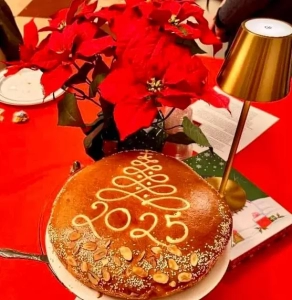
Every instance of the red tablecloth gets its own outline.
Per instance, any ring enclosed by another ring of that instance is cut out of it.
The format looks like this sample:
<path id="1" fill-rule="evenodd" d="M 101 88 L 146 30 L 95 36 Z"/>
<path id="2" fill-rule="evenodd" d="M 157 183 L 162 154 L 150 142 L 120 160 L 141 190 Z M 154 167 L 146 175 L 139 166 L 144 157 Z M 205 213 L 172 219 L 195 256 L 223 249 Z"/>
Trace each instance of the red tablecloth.
<path id="1" fill-rule="evenodd" d="M 69 175 L 69 168 L 74 160 L 79 160 L 85 165 L 91 162 L 84 152 L 82 142 L 84 137 L 80 130 L 72 128 L 57 127 L 57 111 L 55 103 L 24 109 L 29 113 L 30 121 L 26 124 L 19 125 L 11 122 L 12 113 L 20 109 L 16 107 L 10 107 L 0 104 L 0 108 L 5 108 L 5 120 L 0 126 L 0 248 L 13 248 L 23 251 L 39 253 L 38 230 L 40 215 L 46 201 L 54 196 L 59 188 Z M 291 136 L 291 128 L 292 94 L 284 100 L 270 104 L 257 104 L 256 106 L 279 117 L 280 121 L 266 132 L 259 138 L 236 156 L 234 167 L 289 210 L 292 211 L 292 174 L 290 169 L 292 165 L 292 157 L 288 143 Z M 244 299 L 254 300 L 259 299 L 290 299 L 292 292 L 291 276 L 292 264 L 292 241 L 290 236 L 265 250 L 232 271 L 227 272 L 220 284 L 205 298 L 209 300 Z M 40 299 L 73 300 L 73 295 L 64 288 L 56 279 L 45 264 L 29 261 L 23 261 L 0 259 L 0 300 Z M 211 71 L 211 80 L 215 83 L 215 77 L 223 61 L 211 58 L 203 58 L 205 63 Z M 88 114 L 93 118 L 93 110 L 85 107 Z"/>

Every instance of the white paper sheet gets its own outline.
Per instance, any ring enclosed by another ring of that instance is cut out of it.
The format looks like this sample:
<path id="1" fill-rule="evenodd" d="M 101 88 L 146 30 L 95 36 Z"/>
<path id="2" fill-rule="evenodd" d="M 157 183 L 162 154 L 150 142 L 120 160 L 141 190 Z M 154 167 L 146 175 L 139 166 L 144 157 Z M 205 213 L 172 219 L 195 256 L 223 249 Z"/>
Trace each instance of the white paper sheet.
<path id="1" fill-rule="evenodd" d="M 194 103 L 191 107 L 193 111 L 193 120 L 201 124 L 200 127 L 213 147 L 215 152 L 225 160 L 227 160 L 231 147 L 234 135 L 241 111 L 243 103 L 237 99 L 229 96 L 230 100 L 230 107 L 231 115 L 226 109 L 220 108 L 216 108 L 201 100 Z M 237 152 L 239 152 L 251 143 L 268 129 L 280 119 L 259 109 L 252 107 L 251 106 Z M 199 154 L 207 149 L 194 144 L 192 149 Z M 220 93 L 224 94 L 220 89 L 216 87 L 215 90 Z"/>

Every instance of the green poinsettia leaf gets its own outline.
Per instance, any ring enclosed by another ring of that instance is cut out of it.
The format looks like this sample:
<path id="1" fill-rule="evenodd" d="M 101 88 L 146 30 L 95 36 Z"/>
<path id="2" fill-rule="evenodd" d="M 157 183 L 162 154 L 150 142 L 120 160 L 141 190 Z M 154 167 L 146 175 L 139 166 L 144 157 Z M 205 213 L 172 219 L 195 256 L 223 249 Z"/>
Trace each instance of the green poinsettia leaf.
<path id="1" fill-rule="evenodd" d="M 98 89 L 98 87 L 102 81 L 103 81 L 106 76 L 106 74 L 104 73 L 100 73 L 102 74 L 97 74 L 92 82 L 91 82 L 89 90 L 89 97 L 95 97 Z"/>
<path id="2" fill-rule="evenodd" d="M 186 117 L 184 117 L 183 120 L 182 124 L 184 133 L 195 143 L 203 147 L 207 147 L 212 148 L 208 140 L 200 128 L 196 125 L 190 120 Z"/>
<path id="3" fill-rule="evenodd" d="M 188 145 L 194 143 L 194 141 L 190 138 L 183 132 L 178 132 L 174 134 L 168 134 L 166 141 L 173 143 L 178 144 Z"/>
<path id="4" fill-rule="evenodd" d="M 85 125 L 82 118 L 77 102 L 77 100 L 74 95 L 70 93 L 66 93 L 63 99 L 58 102 L 58 125 L 63 126 L 84 127 Z"/>

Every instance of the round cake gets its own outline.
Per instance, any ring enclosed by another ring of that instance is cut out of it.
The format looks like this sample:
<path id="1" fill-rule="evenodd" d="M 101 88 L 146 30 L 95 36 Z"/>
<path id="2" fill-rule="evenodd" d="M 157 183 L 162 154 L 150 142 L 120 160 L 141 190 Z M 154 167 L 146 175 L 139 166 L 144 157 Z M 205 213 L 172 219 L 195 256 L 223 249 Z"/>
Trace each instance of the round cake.
<path id="1" fill-rule="evenodd" d="M 192 287 L 208 274 L 225 249 L 231 237 L 232 219 L 229 209 L 217 192 L 189 167 L 181 161 L 158 153 L 145 151 L 129 151 L 113 155 L 86 167 L 71 177 L 59 194 L 54 204 L 48 229 L 50 240 L 58 257 L 71 274 L 88 287 L 109 296 L 130 299 L 153 299 L 167 296 Z"/>

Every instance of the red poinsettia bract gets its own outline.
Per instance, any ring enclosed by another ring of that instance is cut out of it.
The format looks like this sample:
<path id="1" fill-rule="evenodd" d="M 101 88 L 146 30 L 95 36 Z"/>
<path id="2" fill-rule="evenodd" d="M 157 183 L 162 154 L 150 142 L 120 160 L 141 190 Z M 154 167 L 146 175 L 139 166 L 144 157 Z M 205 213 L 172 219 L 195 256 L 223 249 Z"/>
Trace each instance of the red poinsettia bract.
<path id="1" fill-rule="evenodd" d="M 8 69 L 7 76 L 15 73 L 24 68 L 40 69 L 43 73 L 41 80 L 44 90 L 45 97 L 64 86 L 69 86 L 83 81 L 90 84 L 90 97 L 98 91 L 104 100 L 114 104 L 114 118 L 122 140 L 138 130 L 150 126 L 157 115 L 160 106 L 167 106 L 184 109 L 197 99 L 203 99 L 214 106 L 228 108 L 229 100 L 224 96 L 216 94 L 212 88 L 208 86 L 208 72 L 202 62 L 196 54 L 199 48 L 194 40 L 199 40 L 205 44 L 213 45 L 215 53 L 222 45 L 208 26 L 208 22 L 203 15 L 203 10 L 192 0 L 126 0 L 124 4 L 116 4 L 96 11 L 97 2 L 91 3 L 85 0 L 73 0 L 69 8 L 62 9 L 53 16 L 48 26 L 39 31 L 49 31 L 48 37 L 38 44 L 38 32 L 33 19 L 24 27 L 24 43 L 20 47 L 20 61 L 7 63 Z M 102 54 L 113 57 L 113 63 L 109 68 L 102 58 Z M 88 78 L 87 74 L 92 70 L 92 83 Z M 109 34 L 104 25 L 108 25 L 111 31 Z"/>
<path id="2" fill-rule="evenodd" d="M 6 73 L 5 72 L 5 76 L 9 76 L 14 74 L 21 70 L 22 69 L 28 67 L 30 67 L 30 61 L 32 57 L 36 51 L 39 39 L 38 38 L 38 31 L 35 23 L 33 19 L 31 21 L 27 23 L 24 27 L 23 45 L 19 45 L 20 57 L 20 61 L 18 62 L 8 62 L 6 63 L 9 67 Z"/>
<path id="3" fill-rule="evenodd" d="M 40 31 L 62 31 L 67 25 L 71 25 L 76 19 L 85 18 L 85 19 L 89 19 L 92 17 L 95 10 L 97 6 L 97 2 L 93 2 L 92 4 L 87 4 L 86 2 L 88 1 L 80 0 L 73 0 L 69 8 L 65 8 L 60 10 L 52 16 L 52 17 L 49 21 L 49 26 L 43 27 L 45 28 L 40 29 Z"/>
<path id="4" fill-rule="evenodd" d="M 149 127 L 157 115 L 158 107 L 164 106 L 173 107 L 184 109 L 188 106 L 203 93 L 208 73 L 206 69 L 198 58 L 195 56 L 186 55 L 179 60 L 175 60 L 167 65 L 163 63 L 159 65 L 159 61 L 154 60 L 152 65 L 148 67 L 149 69 L 143 73 L 138 72 L 130 64 L 122 66 L 117 65 L 101 84 L 100 89 L 101 93 L 105 99 L 115 105 L 114 116 L 122 140 L 131 134 L 142 128 Z"/>
<path id="5" fill-rule="evenodd" d="M 37 48 L 38 34 L 35 24 L 33 20 L 26 25 L 24 33 L 24 45 L 20 46 L 21 61 L 17 62 L 13 62 L 6 75 L 7 76 L 14 74 L 23 68 L 39 68 L 44 72 L 41 78 L 41 82 L 43 86 L 45 97 L 56 91 L 64 85 L 68 79 L 78 71 L 75 67 L 75 61 L 80 57 L 88 58 L 104 52 L 114 46 L 114 40 L 109 36 L 103 36 L 99 38 L 95 38 L 98 34 L 99 29 L 96 24 L 88 21 L 75 21 L 71 25 L 67 25 L 61 30 L 53 31 Z"/>

